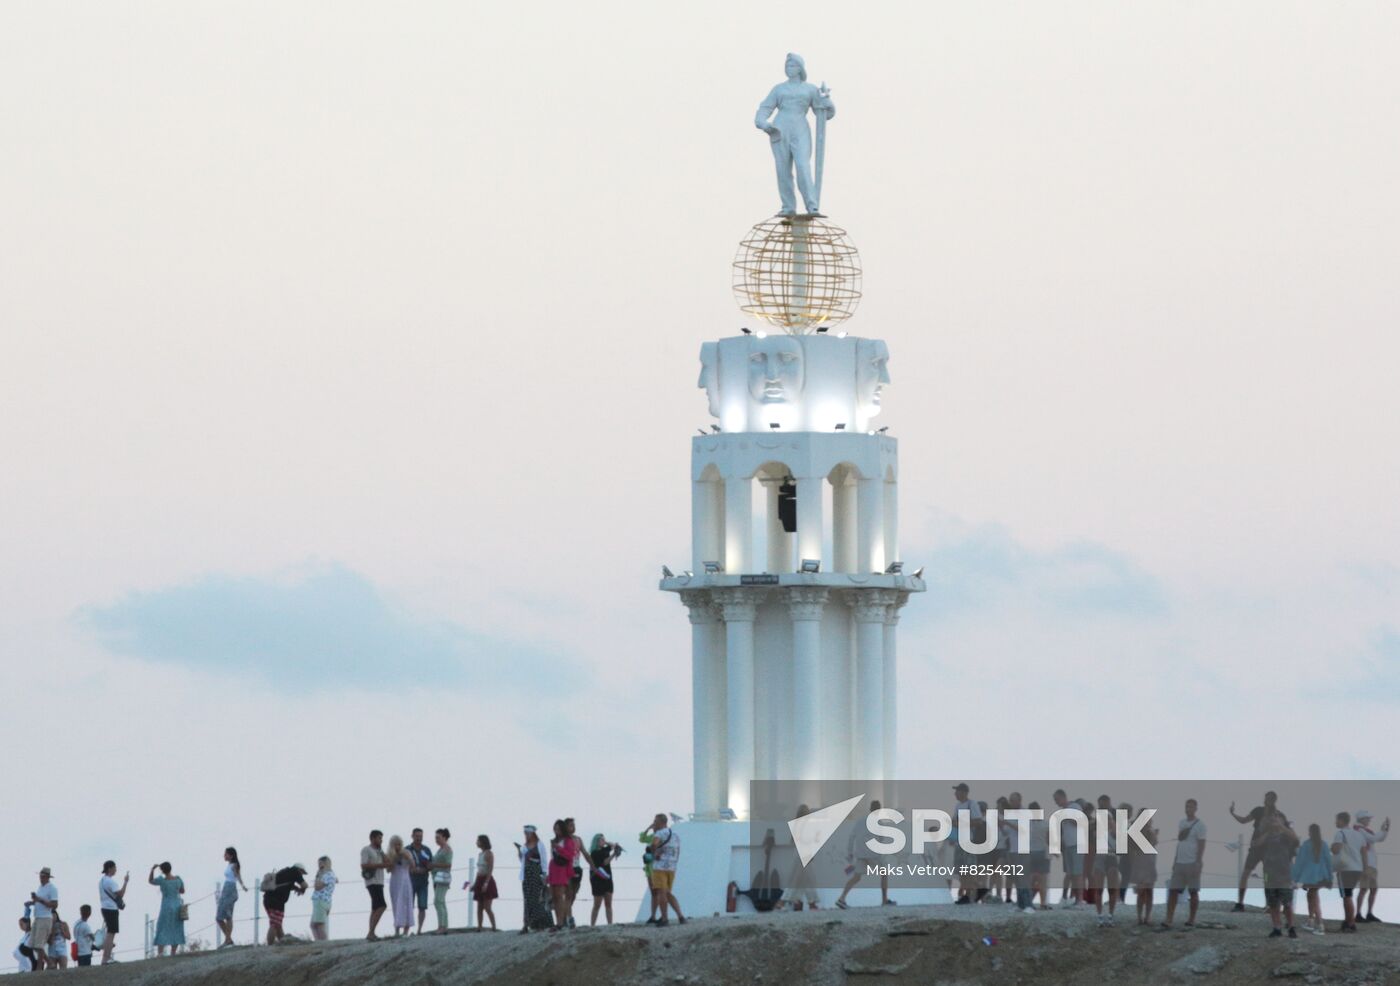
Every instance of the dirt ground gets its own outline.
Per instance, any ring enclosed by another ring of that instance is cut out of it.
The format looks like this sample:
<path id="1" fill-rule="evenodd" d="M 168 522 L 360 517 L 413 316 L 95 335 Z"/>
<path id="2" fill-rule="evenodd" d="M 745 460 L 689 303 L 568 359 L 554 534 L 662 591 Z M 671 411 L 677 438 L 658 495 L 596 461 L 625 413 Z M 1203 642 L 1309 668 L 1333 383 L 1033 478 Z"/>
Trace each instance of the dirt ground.
<path id="1" fill-rule="evenodd" d="M 1400 986 L 1400 926 L 1365 924 L 1357 934 L 1268 939 L 1268 917 L 1261 912 L 1231 913 L 1228 904 L 1204 904 L 1196 930 L 1164 932 L 1133 926 L 1130 909 L 1113 928 L 1097 928 L 1092 912 L 1058 911 L 1024 915 L 1004 904 L 804 912 L 701 919 L 662 929 L 628 925 L 545 934 L 467 932 L 379 942 L 293 943 L 274 948 L 243 948 L 89 970 L 83 980 L 97 986 L 298 986 L 302 984 L 408 986 L 567 986 L 606 983 L 764 986 L 769 984 L 953 986 L 1082 983 L 1153 984 L 1394 984 Z"/>

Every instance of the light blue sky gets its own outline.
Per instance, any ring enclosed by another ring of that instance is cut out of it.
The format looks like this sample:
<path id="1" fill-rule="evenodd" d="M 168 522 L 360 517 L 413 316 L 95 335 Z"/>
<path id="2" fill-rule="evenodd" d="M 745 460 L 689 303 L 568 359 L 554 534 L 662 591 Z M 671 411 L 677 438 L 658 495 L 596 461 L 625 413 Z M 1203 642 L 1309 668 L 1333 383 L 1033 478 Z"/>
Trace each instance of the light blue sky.
<path id="1" fill-rule="evenodd" d="M 102 854 L 140 867 L 159 857 L 212 882 L 224 844 L 242 844 L 252 864 L 357 850 L 366 829 L 446 823 L 507 838 L 519 823 L 575 814 L 587 828 L 618 832 L 689 803 L 689 632 L 680 606 L 654 590 L 660 564 L 682 567 L 689 546 L 688 435 L 707 421 L 695 365 L 700 342 L 738 329 L 727 268 L 741 234 L 774 208 L 770 158 L 751 116 L 793 49 L 836 96 L 822 203 L 862 250 L 866 295 L 850 330 L 888 340 L 893 378 L 881 418 L 901 440 L 903 555 L 935 588 L 905 610 L 900 651 L 904 774 L 1305 776 L 1392 773 L 1400 559 L 1396 259 L 1400 254 L 1397 10 L 1392 4 L 1215 3 L 806 6 L 593 4 L 577 9 L 466 5 L 59 3 L 0 7 L 0 113 L 19 152 L 0 158 L 0 332 L 0 665 L 0 730 L 52 820 L 0 817 L 0 899 L 21 900 L 40 864 L 86 894 Z"/>

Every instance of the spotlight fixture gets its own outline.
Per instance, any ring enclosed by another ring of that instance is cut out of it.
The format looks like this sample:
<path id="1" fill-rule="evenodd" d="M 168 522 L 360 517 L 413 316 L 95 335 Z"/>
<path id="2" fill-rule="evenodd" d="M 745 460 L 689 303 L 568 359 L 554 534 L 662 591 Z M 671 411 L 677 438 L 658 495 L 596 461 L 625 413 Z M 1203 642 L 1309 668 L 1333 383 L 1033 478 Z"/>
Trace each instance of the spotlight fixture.
<path id="1" fill-rule="evenodd" d="M 876 433 L 876 431 L 872 429 L 867 431 L 867 435 L 870 436 L 874 436 Z"/>
<path id="2" fill-rule="evenodd" d="M 719 810 L 719 819 L 727 821 L 733 821 L 737 820 L 737 815 L 733 809 L 728 807 L 724 807 Z"/>
<path id="3" fill-rule="evenodd" d="M 876 433 L 883 434 L 889 431 L 889 426 L 885 426 L 878 429 Z"/>
<path id="4" fill-rule="evenodd" d="M 846 429 L 846 422 L 842 422 L 835 425 L 835 430 L 842 431 Z"/>
<path id="5" fill-rule="evenodd" d="M 808 559 L 805 558 L 801 560 L 800 573 L 817 574 L 820 570 L 820 559 Z"/>
<path id="6" fill-rule="evenodd" d="M 764 339 L 768 336 L 765 330 L 761 329 L 756 332 L 756 337 L 760 339 Z"/>
<path id="7" fill-rule="evenodd" d="M 723 573 L 724 567 L 720 561 L 704 561 L 704 570 L 706 574 L 718 574 Z"/>
<path id="8" fill-rule="evenodd" d="M 675 578 L 674 573 L 670 570 L 668 566 L 664 565 L 662 567 L 662 573 L 664 578 Z"/>
<path id="9" fill-rule="evenodd" d="M 843 339 L 847 337 L 848 333 L 844 330 L 837 333 L 837 338 Z"/>
<path id="10" fill-rule="evenodd" d="M 775 430 L 780 428 L 780 424 L 777 422 L 771 422 L 769 425 L 770 429 L 774 429 Z"/>
<path id="11" fill-rule="evenodd" d="M 678 822 L 683 821 L 683 816 L 677 813 L 673 812 L 668 812 L 670 819 L 674 822 Z"/>
<path id="12" fill-rule="evenodd" d="M 722 430 L 720 426 L 712 424 L 710 427 L 711 432 L 717 434 L 721 433 Z"/>
<path id="13" fill-rule="evenodd" d="M 752 334 L 750 329 L 746 327 L 741 327 L 741 332 L 746 335 Z"/>
<path id="14" fill-rule="evenodd" d="M 923 574 L 925 570 L 925 566 L 921 566 L 915 570 L 912 577 L 917 579 L 922 578 Z"/>
<path id="15" fill-rule="evenodd" d="M 699 435 L 703 437 L 707 435 L 708 433 L 703 429 L 697 429 Z"/>
<path id="16" fill-rule="evenodd" d="M 816 329 L 816 334 L 824 334 L 828 332 L 830 326 L 821 326 Z"/>
<path id="17" fill-rule="evenodd" d="M 902 561 L 893 561 L 886 568 L 886 574 L 901 574 L 903 565 Z"/>

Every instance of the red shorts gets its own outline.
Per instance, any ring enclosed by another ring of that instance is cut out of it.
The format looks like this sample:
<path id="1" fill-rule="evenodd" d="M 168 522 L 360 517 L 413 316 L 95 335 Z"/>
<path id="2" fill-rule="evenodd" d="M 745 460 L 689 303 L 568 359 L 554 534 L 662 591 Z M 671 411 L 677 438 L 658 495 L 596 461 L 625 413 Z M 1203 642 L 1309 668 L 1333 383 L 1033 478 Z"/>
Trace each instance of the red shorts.
<path id="1" fill-rule="evenodd" d="M 283 924 L 285 911 L 269 910 L 266 911 L 270 929 L 281 929 Z"/>

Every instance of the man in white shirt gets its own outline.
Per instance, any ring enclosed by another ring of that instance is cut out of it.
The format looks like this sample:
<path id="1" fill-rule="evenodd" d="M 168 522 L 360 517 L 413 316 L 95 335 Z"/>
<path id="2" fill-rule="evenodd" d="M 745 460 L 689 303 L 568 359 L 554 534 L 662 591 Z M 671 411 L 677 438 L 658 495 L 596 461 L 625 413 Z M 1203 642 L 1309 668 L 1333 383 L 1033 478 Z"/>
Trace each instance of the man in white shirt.
<path id="1" fill-rule="evenodd" d="M 1340 930 L 1345 933 L 1356 931 L 1356 907 L 1353 896 L 1363 874 L 1367 845 L 1365 836 L 1351 827 L 1351 815 L 1347 812 L 1339 812 L 1336 817 L 1337 830 L 1331 842 L 1334 869 L 1344 908 L 1344 920 Z"/>
<path id="2" fill-rule="evenodd" d="M 118 867 L 114 860 L 108 860 L 103 863 L 102 874 L 99 883 L 99 908 L 103 919 L 104 935 L 101 946 L 102 952 L 102 965 L 111 964 L 117 935 L 120 931 L 120 916 L 129 882 L 129 872 L 124 875 L 123 881 L 119 884 L 114 877 Z"/>
<path id="3" fill-rule="evenodd" d="M 1079 824 L 1063 821 L 1059 823 L 1061 864 L 1063 870 L 1062 897 L 1059 906 L 1073 908 L 1081 905 L 1084 891 L 1084 856 L 1079 847 L 1081 833 Z M 1063 789 L 1058 789 L 1052 794 L 1057 811 L 1072 807 L 1084 810 L 1084 806 L 1078 801 L 1071 803 Z"/>
<path id="4" fill-rule="evenodd" d="M 670 827 L 666 813 L 658 813 L 654 818 L 652 826 L 651 854 L 653 858 L 650 880 L 652 897 L 661 914 L 656 926 L 666 926 L 669 922 L 668 915 L 673 909 L 679 924 L 687 923 L 673 890 L 681 847 L 679 835 Z"/>
<path id="5" fill-rule="evenodd" d="M 1184 927 L 1193 929 L 1198 910 L 1201 878 L 1207 831 L 1205 824 L 1197 816 L 1198 805 L 1196 799 L 1188 799 L 1184 804 L 1185 816 L 1178 824 L 1178 841 L 1169 885 L 1166 918 L 1161 928 L 1171 929 L 1179 896 L 1184 891 L 1189 892 L 1189 915 Z"/>
<path id="6" fill-rule="evenodd" d="M 1357 899 L 1356 910 L 1358 922 L 1375 923 L 1381 920 L 1374 915 L 1374 908 L 1379 886 L 1378 867 L 1379 863 L 1377 845 L 1388 837 L 1390 826 L 1390 819 L 1386 818 L 1381 825 L 1378 833 L 1370 827 L 1373 817 L 1370 811 L 1363 809 L 1356 812 L 1354 829 L 1362 834 L 1366 842 L 1366 853 L 1363 862 L 1363 874 Z M 1361 913 L 1364 908 L 1368 912 L 1364 915 Z M 1367 903 L 1369 891 L 1369 907 Z"/>
<path id="7" fill-rule="evenodd" d="M 362 878 L 370 899 L 369 928 L 367 940 L 378 941 L 377 925 L 387 908 L 384 892 L 386 863 L 382 848 L 383 832 L 377 829 L 370 832 L 368 845 L 362 849 L 360 860 Z"/>
<path id="8" fill-rule="evenodd" d="M 30 895 L 34 910 L 31 925 L 30 942 L 38 963 L 36 972 L 48 968 L 48 944 L 51 937 L 59 898 L 57 888 L 51 881 L 51 871 L 47 866 L 39 870 L 40 887 Z"/>

